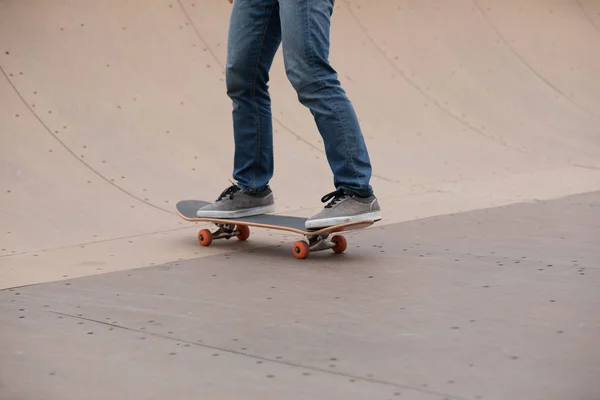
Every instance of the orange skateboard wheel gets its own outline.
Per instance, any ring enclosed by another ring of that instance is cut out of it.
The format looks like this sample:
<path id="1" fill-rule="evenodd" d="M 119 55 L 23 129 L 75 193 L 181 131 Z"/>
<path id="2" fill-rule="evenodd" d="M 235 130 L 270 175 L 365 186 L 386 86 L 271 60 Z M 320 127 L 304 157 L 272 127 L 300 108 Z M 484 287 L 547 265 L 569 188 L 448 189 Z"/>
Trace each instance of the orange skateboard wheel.
<path id="1" fill-rule="evenodd" d="M 298 241 L 294 244 L 293 249 L 293 253 L 295 257 L 299 259 L 303 259 L 307 258 L 310 252 L 310 248 L 308 244 L 304 241 Z"/>
<path id="2" fill-rule="evenodd" d="M 201 230 L 198 234 L 198 242 L 203 246 L 209 246 L 212 242 L 212 233 L 207 229 L 203 229 L 205 230 Z"/>
<path id="3" fill-rule="evenodd" d="M 239 235 L 238 233 L 237 237 L 240 241 L 244 241 L 248 239 L 250 235 L 250 228 L 246 225 L 239 225 L 235 228 L 239 231 Z"/>
<path id="4" fill-rule="evenodd" d="M 338 254 L 342 253 L 346 250 L 347 246 L 347 241 L 345 237 L 340 235 L 336 235 L 331 238 L 331 242 L 335 243 L 335 247 L 332 248 L 333 251 Z"/>

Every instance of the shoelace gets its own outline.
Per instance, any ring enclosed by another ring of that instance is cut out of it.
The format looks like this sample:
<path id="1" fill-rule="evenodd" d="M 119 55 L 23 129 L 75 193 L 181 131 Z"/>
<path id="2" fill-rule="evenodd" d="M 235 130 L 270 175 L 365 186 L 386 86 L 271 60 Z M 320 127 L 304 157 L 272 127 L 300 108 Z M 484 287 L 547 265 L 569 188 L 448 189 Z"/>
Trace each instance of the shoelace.
<path id="1" fill-rule="evenodd" d="M 326 208 L 331 208 L 336 204 L 348 196 L 344 191 L 343 189 L 339 189 L 337 190 L 327 194 L 321 198 L 321 200 L 324 204 L 325 203 L 329 201 L 331 202 L 324 207 Z"/>
<path id="2" fill-rule="evenodd" d="M 235 193 L 241 190 L 238 186 L 234 185 L 232 185 L 223 191 L 218 198 L 217 201 L 221 201 L 223 199 L 227 197 L 229 197 L 230 200 L 233 199 Z"/>

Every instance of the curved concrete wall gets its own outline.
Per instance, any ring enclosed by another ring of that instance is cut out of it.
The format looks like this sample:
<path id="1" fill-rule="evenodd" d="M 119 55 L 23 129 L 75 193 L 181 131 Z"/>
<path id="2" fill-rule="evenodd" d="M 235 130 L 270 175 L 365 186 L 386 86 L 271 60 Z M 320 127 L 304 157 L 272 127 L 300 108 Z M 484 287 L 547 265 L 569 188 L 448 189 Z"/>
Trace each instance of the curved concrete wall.
<path id="1" fill-rule="evenodd" d="M 214 199 L 229 182 L 232 163 L 231 104 L 225 93 L 223 74 L 230 3 L 224 0 L 188 1 L 5 1 L 0 1 L 0 277 L 3 287 L 136 267 L 230 250 L 237 245 L 199 250 L 195 247 L 193 229 L 173 214 L 173 203 L 184 198 Z M 600 4 L 592 0 L 551 2 L 536 0 L 383 1 L 337 1 L 333 18 L 331 59 L 358 112 L 374 164 L 374 188 L 381 199 L 386 223 L 517 202 L 597 190 L 600 186 Z M 272 68 L 271 85 L 275 123 L 276 176 L 272 183 L 280 212 L 305 215 L 319 209 L 319 197 L 333 187 L 319 134 L 308 110 L 301 106 L 285 75 L 280 51 Z M 285 236 L 255 230 L 253 235 L 262 238 L 249 246 L 279 243 Z"/>

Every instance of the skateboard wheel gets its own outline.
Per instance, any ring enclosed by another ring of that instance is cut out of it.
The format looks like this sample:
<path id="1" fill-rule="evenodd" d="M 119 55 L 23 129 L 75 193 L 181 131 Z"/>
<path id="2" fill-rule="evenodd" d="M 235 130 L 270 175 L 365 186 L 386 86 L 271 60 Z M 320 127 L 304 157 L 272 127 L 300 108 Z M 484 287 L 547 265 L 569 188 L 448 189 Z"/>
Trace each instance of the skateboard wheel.
<path id="1" fill-rule="evenodd" d="M 303 259 L 307 258 L 310 252 L 310 248 L 307 242 L 303 241 L 298 241 L 294 244 L 293 249 L 293 253 L 295 257 L 299 259 Z"/>
<path id="2" fill-rule="evenodd" d="M 335 243 L 335 247 L 332 248 L 333 251 L 338 254 L 342 253 L 346 250 L 347 246 L 347 242 L 345 237 L 340 235 L 336 235 L 331 238 L 331 242 Z"/>
<path id="3" fill-rule="evenodd" d="M 201 230 L 198 234 L 198 242 L 203 246 L 209 246 L 212 242 L 212 233 L 207 229 L 203 229 L 205 230 Z"/>
<path id="4" fill-rule="evenodd" d="M 246 225 L 239 225 L 235 228 L 239 231 L 239 235 L 238 233 L 237 237 L 240 241 L 244 241 L 248 239 L 250 235 L 250 228 Z"/>

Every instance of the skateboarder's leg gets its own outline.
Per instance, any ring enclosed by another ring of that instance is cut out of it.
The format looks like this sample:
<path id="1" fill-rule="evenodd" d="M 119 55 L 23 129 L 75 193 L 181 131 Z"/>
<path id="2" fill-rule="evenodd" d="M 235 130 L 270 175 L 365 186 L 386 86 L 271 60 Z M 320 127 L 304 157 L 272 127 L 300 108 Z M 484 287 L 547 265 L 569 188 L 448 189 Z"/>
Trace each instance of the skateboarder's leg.
<path id="1" fill-rule="evenodd" d="M 280 12 L 284 61 L 287 75 L 297 93 L 299 101 L 311 111 L 323 140 L 328 161 L 334 176 L 335 192 L 323 198 L 324 201 L 332 200 L 332 204 L 307 222 L 307 228 L 315 228 L 363 218 L 380 219 L 379 208 L 370 184 L 371 166 L 366 144 L 353 106 L 340 84 L 335 70 L 329 61 L 330 31 L 330 20 L 333 10 L 333 0 L 287 0 L 280 3 Z"/>
<path id="2" fill-rule="evenodd" d="M 279 13 L 279 2 L 275 0 L 240 0 L 234 2 L 230 20 L 227 49 L 226 78 L 227 95 L 231 98 L 235 149 L 233 177 L 237 184 L 225 189 L 214 203 L 200 209 L 197 214 L 200 217 L 233 218 L 275 211 L 273 196 L 268 184 L 273 174 L 273 146 L 270 96 L 268 92 L 269 71 L 276 52 L 281 42 L 281 35 Z"/>
<path id="3" fill-rule="evenodd" d="M 226 78 L 227 95 L 231 98 L 235 148 L 233 177 L 244 191 L 255 192 L 265 188 L 273 175 L 273 149 L 271 103 L 268 90 L 269 72 L 276 52 L 281 42 L 281 35 L 279 13 L 279 2 L 275 0 L 243 0 L 234 2 L 229 27 L 227 51 Z"/>

